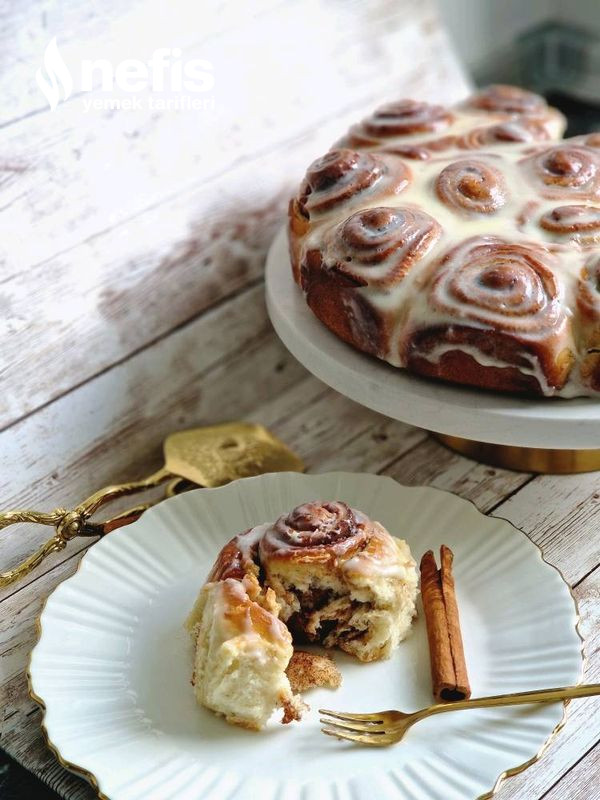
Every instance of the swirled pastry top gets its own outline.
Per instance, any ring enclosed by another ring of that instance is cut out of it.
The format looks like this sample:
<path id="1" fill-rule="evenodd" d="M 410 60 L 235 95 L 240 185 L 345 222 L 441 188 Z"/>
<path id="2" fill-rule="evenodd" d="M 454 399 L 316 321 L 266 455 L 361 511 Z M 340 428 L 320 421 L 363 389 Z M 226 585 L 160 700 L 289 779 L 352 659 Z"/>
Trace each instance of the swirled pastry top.
<path id="1" fill-rule="evenodd" d="M 512 86 L 496 85 L 480 91 L 455 108 L 408 99 L 386 104 L 352 127 L 335 146 L 357 149 L 369 149 L 396 154 L 407 158 L 425 160 L 436 154 L 453 149 L 471 150 L 486 146 L 551 140 L 561 136 L 565 128 L 564 115 L 549 106 L 541 96 Z"/>
<path id="2" fill-rule="evenodd" d="M 594 395 L 600 390 L 600 285 L 597 280 L 600 249 L 600 134 L 557 140 L 563 129 L 562 117 L 535 94 L 511 87 L 490 87 L 453 109 L 408 100 L 386 106 L 352 128 L 337 147 L 311 164 L 290 209 L 290 250 L 294 275 L 314 313 L 341 339 L 392 364 L 426 375 L 492 389 L 565 396 Z"/>
<path id="3" fill-rule="evenodd" d="M 396 542 L 379 523 L 371 520 L 361 512 L 341 502 L 309 503 L 298 506 L 272 523 L 257 526 L 238 535 L 223 548 L 207 580 L 214 581 L 236 578 L 240 579 L 249 574 L 257 574 L 258 566 L 267 567 L 279 562 L 322 567 L 328 570 L 338 570 L 355 575 L 378 577 L 404 573 L 404 567 Z"/>
<path id="4" fill-rule="evenodd" d="M 365 661 L 387 657 L 409 629 L 414 612 L 417 587 L 416 564 L 405 541 L 393 538 L 382 525 L 341 501 L 305 502 L 278 518 L 275 522 L 257 526 L 234 537 L 221 551 L 207 579 L 206 587 L 237 584 L 244 589 L 239 591 L 262 606 L 253 619 L 248 617 L 246 606 L 241 602 L 230 604 L 238 625 L 264 634 L 266 610 L 277 617 L 277 624 L 268 628 L 268 637 L 280 636 L 281 621 L 287 624 L 297 639 L 321 643 L 328 647 L 339 647 Z"/>

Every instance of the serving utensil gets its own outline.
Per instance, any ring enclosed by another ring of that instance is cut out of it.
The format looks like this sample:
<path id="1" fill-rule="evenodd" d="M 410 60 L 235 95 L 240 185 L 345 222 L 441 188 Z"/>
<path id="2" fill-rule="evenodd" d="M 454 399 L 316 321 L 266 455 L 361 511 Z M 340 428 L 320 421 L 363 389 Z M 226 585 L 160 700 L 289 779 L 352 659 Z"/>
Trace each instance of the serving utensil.
<path id="1" fill-rule="evenodd" d="M 53 526 L 56 533 L 30 556 L 17 566 L 0 574 L 0 588 L 5 587 L 27 575 L 52 553 L 62 550 L 76 536 L 102 536 L 118 527 L 131 523 L 159 500 L 138 504 L 102 522 L 91 522 L 89 518 L 108 502 L 168 483 L 166 496 L 191 487 L 217 487 L 239 478 L 270 472 L 305 470 L 302 460 L 262 425 L 243 422 L 232 422 L 173 433 L 166 438 L 163 445 L 164 465 L 150 476 L 136 481 L 108 486 L 99 490 L 71 510 L 60 507 L 48 513 L 29 510 L 12 510 L 0 514 L 0 529 L 19 523 L 27 522 Z"/>
<path id="2" fill-rule="evenodd" d="M 546 703 L 600 695 L 600 684 L 580 684 L 574 686 L 498 695 L 433 705 L 411 713 L 394 710 L 370 713 L 349 713 L 320 709 L 318 713 L 325 715 L 319 719 L 326 727 L 321 729 L 324 734 L 358 743 L 373 746 L 386 746 L 400 742 L 411 726 L 420 721 L 436 714 L 464 710 L 535 703 Z"/>

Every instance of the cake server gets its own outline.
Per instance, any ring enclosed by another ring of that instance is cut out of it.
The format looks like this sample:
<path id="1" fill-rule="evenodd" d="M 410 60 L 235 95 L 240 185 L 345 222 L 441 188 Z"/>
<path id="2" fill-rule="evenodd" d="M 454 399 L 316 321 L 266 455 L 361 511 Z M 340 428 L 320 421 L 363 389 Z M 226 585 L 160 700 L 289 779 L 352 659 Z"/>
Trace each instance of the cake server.
<path id="1" fill-rule="evenodd" d="M 244 422 L 233 422 L 172 433 L 163 444 L 164 465 L 148 477 L 127 483 L 111 485 L 99 490 L 71 510 L 59 507 L 48 513 L 29 510 L 14 510 L 0 513 L 0 529 L 19 523 L 36 523 L 55 527 L 55 533 L 45 544 L 17 566 L 0 574 L 0 588 L 5 587 L 27 575 L 52 553 L 64 549 L 68 541 L 77 536 L 102 536 L 119 527 L 134 521 L 157 500 L 136 505 L 102 522 L 92 522 L 89 518 L 107 503 L 169 482 L 166 493 L 168 497 L 184 488 L 201 487 L 217 487 L 239 478 L 271 472 L 305 470 L 302 460 L 262 425 Z"/>

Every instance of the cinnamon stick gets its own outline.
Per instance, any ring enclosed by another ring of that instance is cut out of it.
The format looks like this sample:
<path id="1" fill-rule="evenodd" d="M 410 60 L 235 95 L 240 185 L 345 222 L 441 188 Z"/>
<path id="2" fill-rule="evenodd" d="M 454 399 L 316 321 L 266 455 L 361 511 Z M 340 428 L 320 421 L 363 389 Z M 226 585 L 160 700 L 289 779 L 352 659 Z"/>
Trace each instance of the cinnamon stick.
<path id="1" fill-rule="evenodd" d="M 466 667 L 452 567 L 453 557 L 452 550 L 443 544 L 440 553 L 441 568 L 438 570 L 433 550 L 426 552 L 422 558 L 420 566 L 421 574 L 421 592 L 429 645 L 433 693 L 437 702 L 455 701 L 469 698 L 471 693 Z"/>

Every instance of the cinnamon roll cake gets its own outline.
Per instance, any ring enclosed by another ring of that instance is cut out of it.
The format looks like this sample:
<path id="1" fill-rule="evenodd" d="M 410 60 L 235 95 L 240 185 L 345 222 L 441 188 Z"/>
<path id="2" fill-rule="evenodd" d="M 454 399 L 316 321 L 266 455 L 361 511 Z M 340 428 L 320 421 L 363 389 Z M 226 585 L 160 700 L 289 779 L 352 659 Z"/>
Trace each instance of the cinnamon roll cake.
<path id="1" fill-rule="evenodd" d="M 283 722 L 299 719 L 305 706 L 299 696 L 293 694 L 286 671 L 293 653 L 293 643 L 310 642 L 341 649 L 364 662 L 387 658 L 409 631 L 414 614 L 418 580 L 416 566 L 405 541 L 392 537 L 381 524 L 341 502 L 312 502 L 303 504 L 272 523 L 261 525 L 237 535 L 222 549 L 186 623 L 195 644 L 194 687 L 197 701 L 235 724 L 260 730 L 277 707 L 284 708 Z M 331 673 L 325 679 L 331 685 Z"/>
<path id="2" fill-rule="evenodd" d="M 598 268 L 600 253 L 600 133 L 560 141 L 565 124 L 561 115 L 537 95 L 514 87 L 494 86 L 481 91 L 454 109 L 405 99 L 382 107 L 351 129 L 330 152 L 313 162 L 289 208 L 289 240 L 293 275 L 313 313 L 340 338 L 360 350 L 421 375 L 492 390 L 565 397 L 596 395 L 600 390 L 600 314 Z"/>

